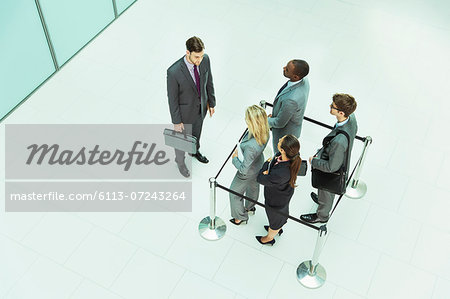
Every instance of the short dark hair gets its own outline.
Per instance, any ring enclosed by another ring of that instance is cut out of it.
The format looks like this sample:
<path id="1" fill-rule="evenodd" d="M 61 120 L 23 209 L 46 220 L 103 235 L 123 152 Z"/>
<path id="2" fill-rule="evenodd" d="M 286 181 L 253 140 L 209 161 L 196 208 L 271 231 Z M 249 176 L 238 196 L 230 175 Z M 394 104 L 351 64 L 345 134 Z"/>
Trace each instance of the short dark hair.
<path id="1" fill-rule="evenodd" d="M 186 41 L 186 49 L 190 52 L 201 52 L 205 48 L 203 43 L 201 39 L 199 37 L 193 36 Z"/>
<path id="2" fill-rule="evenodd" d="M 345 117 L 347 117 L 353 113 L 356 110 L 357 106 L 356 99 L 355 101 L 354 97 L 348 94 L 338 93 L 337 93 L 333 95 L 333 103 L 335 104 L 339 111 L 341 111 L 344 113 Z"/>
<path id="3" fill-rule="evenodd" d="M 294 66 L 294 74 L 300 77 L 300 79 L 301 79 L 309 74 L 309 66 L 307 62 L 303 60 L 294 59 L 296 60 L 292 60 L 292 62 Z"/>

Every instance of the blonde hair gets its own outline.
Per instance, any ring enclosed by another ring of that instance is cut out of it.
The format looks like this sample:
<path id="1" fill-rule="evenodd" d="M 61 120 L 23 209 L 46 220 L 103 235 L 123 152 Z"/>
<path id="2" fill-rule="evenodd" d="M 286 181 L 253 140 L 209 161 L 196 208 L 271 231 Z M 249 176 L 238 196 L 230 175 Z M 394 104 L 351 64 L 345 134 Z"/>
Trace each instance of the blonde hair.
<path id="1" fill-rule="evenodd" d="M 267 115 L 264 109 L 256 105 L 252 105 L 247 108 L 245 114 L 245 120 L 249 129 L 250 136 L 254 136 L 255 139 L 259 145 L 263 145 L 268 141 L 269 137 L 269 127 L 268 122 Z"/>

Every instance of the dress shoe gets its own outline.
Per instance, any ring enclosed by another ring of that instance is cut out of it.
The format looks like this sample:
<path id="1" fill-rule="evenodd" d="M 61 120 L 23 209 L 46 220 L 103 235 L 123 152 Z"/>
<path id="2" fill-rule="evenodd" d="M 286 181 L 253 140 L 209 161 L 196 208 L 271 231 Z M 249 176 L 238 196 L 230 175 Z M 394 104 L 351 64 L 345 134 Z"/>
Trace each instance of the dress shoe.
<path id="1" fill-rule="evenodd" d="M 300 216 L 300 219 L 306 222 L 311 223 L 325 223 L 329 220 L 327 219 L 322 219 L 318 218 L 318 217 L 316 213 L 312 213 L 310 214 L 305 214 Z"/>
<path id="2" fill-rule="evenodd" d="M 229 221 L 235 225 L 247 224 L 248 220 L 241 220 L 240 222 L 236 222 L 236 219 L 234 218 L 230 219 Z"/>
<path id="3" fill-rule="evenodd" d="M 273 246 L 275 242 L 275 239 L 273 239 L 270 241 L 265 243 L 261 240 L 263 236 L 255 236 L 255 237 L 258 241 L 260 244 L 264 245 L 268 245 Z"/>
<path id="4" fill-rule="evenodd" d="M 198 153 L 198 150 L 196 154 L 188 154 L 191 156 L 196 158 L 199 162 L 204 163 L 205 163 L 205 164 L 209 162 L 209 160 L 203 155 L 199 152 Z"/>
<path id="5" fill-rule="evenodd" d="M 255 215 L 256 209 L 256 207 L 254 207 L 248 210 L 247 211 L 249 215 Z"/>
<path id="6" fill-rule="evenodd" d="M 311 193 L 310 195 L 312 199 L 316 204 L 319 204 L 318 199 L 318 195 L 316 193 L 312 192 Z"/>
<path id="7" fill-rule="evenodd" d="M 197 154 L 195 156 L 199 162 L 204 163 L 208 163 L 209 161 L 206 157 L 199 152 L 197 152 Z"/>
<path id="8" fill-rule="evenodd" d="M 278 234 L 280 237 L 283 232 L 283 229 L 280 229 L 278 232 Z M 266 225 L 264 227 L 267 232 L 269 228 L 269 227 L 270 226 Z"/>
<path id="9" fill-rule="evenodd" d="M 188 177 L 190 176 L 190 173 L 185 163 L 181 164 L 177 164 L 179 171 L 181 174 L 182 175 L 187 178 Z"/>

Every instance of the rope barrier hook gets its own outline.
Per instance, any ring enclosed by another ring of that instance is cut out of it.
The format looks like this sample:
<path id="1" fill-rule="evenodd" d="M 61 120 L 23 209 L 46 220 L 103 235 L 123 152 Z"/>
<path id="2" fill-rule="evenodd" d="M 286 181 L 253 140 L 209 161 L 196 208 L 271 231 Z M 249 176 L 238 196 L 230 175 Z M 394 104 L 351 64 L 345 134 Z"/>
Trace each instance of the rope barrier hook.
<path id="1" fill-rule="evenodd" d="M 368 148 L 371 144 L 372 143 L 372 139 L 369 135 L 365 138 L 363 150 L 361 155 L 360 162 L 358 165 L 354 176 L 346 190 L 345 196 L 349 198 L 356 199 L 362 198 L 366 193 L 367 191 L 367 187 L 366 183 L 361 180 L 360 181 L 360 176 L 362 168 L 364 163 Z"/>
<path id="2" fill-rule="evenodd" d="M 226 224 L 221 218 L 216 216 L 216 191 L 217 183 L 216 179 L 213 177 L 209 179 L 210 189 L 210 216 L 203 218 L 199 224 L 198 230 L 200 234 L 204 239 L 213 241 L 218 240 L 224 237 L 226 232 Z"/>
<path id="3" fill-rule="evenodd" d="M 326 279 L 326 272 L 324 266 L 320 265 L 318 261 L 326 239 L 327 234 L 327 230 L 326 225 L 322 225 L 319 229 L 315 247 L 313 255 L 312 260 L 305 261 L 300 264 L 297 269 L 297 280 L 305 287 L 313 289 L 321 287 L 325 283 Z"/>

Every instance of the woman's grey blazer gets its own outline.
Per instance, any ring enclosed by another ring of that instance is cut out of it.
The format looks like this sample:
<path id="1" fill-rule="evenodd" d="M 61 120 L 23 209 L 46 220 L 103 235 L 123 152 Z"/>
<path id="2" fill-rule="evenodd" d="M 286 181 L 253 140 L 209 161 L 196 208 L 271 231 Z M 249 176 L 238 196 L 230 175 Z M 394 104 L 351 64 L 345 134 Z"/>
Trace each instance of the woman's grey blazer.
<path id="1" fill-rule="evenodd" d="M 244 157 L 242 162 L 236 157 L 232 159 L 232 162 L 241 175 L 248 176 L 254 175 L 255 177 L 261 168 L 264 162 L 263 152 L 267 144 L 259 145 L 254 137 L 249 137 L 250 135 L 248 131 L 243 138 L 240 144 Z"/>

